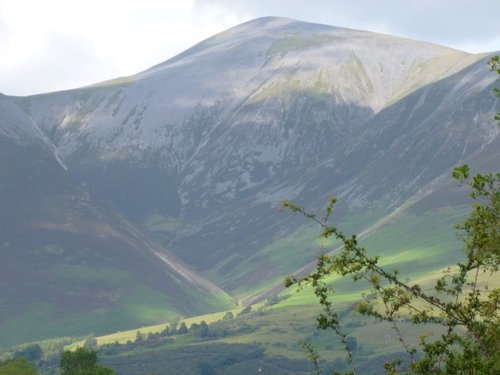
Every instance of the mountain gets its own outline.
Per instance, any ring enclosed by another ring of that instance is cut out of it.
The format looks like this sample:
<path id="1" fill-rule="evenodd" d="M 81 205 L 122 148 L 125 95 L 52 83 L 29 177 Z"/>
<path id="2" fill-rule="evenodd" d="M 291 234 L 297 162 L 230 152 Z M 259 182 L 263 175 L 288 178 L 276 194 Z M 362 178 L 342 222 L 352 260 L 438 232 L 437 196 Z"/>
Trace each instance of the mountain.
<path id="1" fill-rule="evenodd" d="M 154 275 L 153 268 L 169 275 L 180 275 L 159 261 L 150 247 L 163 249 L 159 252 L 174 257 L 233 296 L 243 299 L 314 259 L 316 245 L 310 241 L 314 231 L 278 211 L 280 200 L 293 199 L 314 209 L 320 207 L 332 193 L 341 199 L 336 217 L 350 230 L 361 231 L 401 207 L 423 210 L 463 205 L 465 193 L 450 194 L 450 169 L 466 160 L 477 166 L 495 165 L 499 159 L 498 130 L 491 117 L 500 107 L 491 91 L 495 78 L 484 65 L 489 55 L 475 55 L 419 41 L 280 18 L 267 17 L 248 22 L 207 39 L 175 57 L 138 74 L 74 90 L 20 98 L 6 98 L 6 106 L 15 108 L 15 114 L 2 114 L 2 118 L 25 119 L 15 126 L 1 124 L 11 143 L 19 139 L 46 154 L 46 165 L 37 168 L 43 157 L 18 145 L 5 164 L 5 181 L 18 181 L 10 187 L 24 194 L 8 199 L 13 207 L 40 207 L 28 213 L 19 210 L 19 218 L 32 224 L 49 222 L 46 232 L 77 222 L 103 223 L 98 225 L 78 225 L 78 231 L 59 231 L 57 236 L 71 234 L 71 245 L 81 249 L 88 237 L 95 238 L 94 260 L 75 259 L 75 264 L 85 263 L 90 269 L 101 265 L 103 255 L 111 246 L 106 243 L 111 238 L 130 244 L 130 254 L 152 264 L 126 270 L 135 276 Z M 58 241 L 43 243 L 59 262 L 65 245 L 51 246 Z M 41 242 L 35 239 L 28 245 L 15 245 L 27 253 Z M 36 169 L 43 182 L 26 185 Z M 29 240 L 12 229 L 12 239 Z M 126 260 L 127 265 L 143 265 L 137 258 Z M 113 276 L 109 279 L 128 291 L 128 287 Z M 85 209 L 77 210 L 80 201 L 88 202 Z M 176 308 L 187 309 L 182 297 Z M 10 222 L 7 208 L 2 220 Z M 68 184 L 67 196 L 60 191 Z"/>
<path id="2" fill-rule="evenodd" d="M 112 329 L 122 329 L 148 322 L 158 322 L 179 314 L 194 314 L 231 306 L 231 300 L 222 290 L 193 273 L 162 246 L 145 235 L 105 201 L 96 197 L 88 187 L 71 175 L 48 140 L 19 106 L 3 96 L 0 101 L 0 269 L 1 280 L 0 298 L 2 302 L 0 310 L 1 346 L 55 335 L 101 333 Z"/>

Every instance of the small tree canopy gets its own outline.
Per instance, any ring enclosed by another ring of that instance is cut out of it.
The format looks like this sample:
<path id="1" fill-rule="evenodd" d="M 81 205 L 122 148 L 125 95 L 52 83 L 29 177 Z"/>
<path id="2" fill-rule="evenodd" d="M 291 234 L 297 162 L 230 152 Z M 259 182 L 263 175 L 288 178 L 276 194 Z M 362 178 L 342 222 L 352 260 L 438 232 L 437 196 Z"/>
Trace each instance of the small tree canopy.
<path id="1" fill-rule="evenodd" d="M 97 352 L 94 350 L 88 350 L 85 348 L 79 348 L 74 351 L 65 351 L 62 353 L 60 361 L 61 375 L 114 375 L 114 371 L 108 367 L 102 366 L 97 364 Z"/>
<path id="2" fill-rule="evenodd" d="M 18 357 L 20 358 L 15 358 L 10 360 L 4 361 L 0 361 L 0 375 L 38 375 L 34 365 L 29 361 L 25 358 Z"/>
<path id="3" fill-rule="evenodd" d="M 39 344 L 31 344 L 19 350 L 14 353 L 14 357 L 22 357 L 34 362 L 39 361 L 43 356 L 43 351 Z"/>
<path id="4" fill-rule="evenodd" d="M 182 335 L 188 333 L 188 329 L 185 323 L 183 321 L 179 326 L 178 331 L 177 329 L 177 334 Z"/>

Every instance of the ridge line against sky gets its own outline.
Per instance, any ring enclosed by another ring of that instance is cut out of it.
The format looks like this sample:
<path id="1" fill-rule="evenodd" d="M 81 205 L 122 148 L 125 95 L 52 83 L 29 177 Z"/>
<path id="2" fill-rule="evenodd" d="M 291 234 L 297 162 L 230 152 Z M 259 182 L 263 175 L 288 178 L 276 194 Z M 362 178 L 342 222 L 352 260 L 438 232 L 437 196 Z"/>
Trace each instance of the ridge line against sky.
<path id="1" fill-rule="evenodd" d="M 79 87 L 122 76 L 135 74 L 172 57 L 204 39 L 233 26 L 257 18 L 267 16 L 287 17 L 305 21 L 376 32 L 422 40 L 474 53 L 500 50 L 500 30 L 497 19 L 500 12 L 500 0 L 312 0 L 84 0 L 0 0 L 0 92 L 9 95 L 29 95 Z"/>

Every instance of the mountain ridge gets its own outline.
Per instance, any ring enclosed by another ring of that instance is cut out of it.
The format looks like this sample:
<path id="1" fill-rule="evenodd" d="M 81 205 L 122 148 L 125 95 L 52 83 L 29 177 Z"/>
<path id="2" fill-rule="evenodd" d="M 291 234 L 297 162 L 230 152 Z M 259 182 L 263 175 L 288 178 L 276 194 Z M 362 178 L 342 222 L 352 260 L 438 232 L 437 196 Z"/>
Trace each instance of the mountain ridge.
<path id="1" fill-rule="evenodd" d="M 19 221 L 37 219 L 21 208 L 23 199 L 41 207 L 39 216 L 49 215 L 52 204 L 60 215 L 60 232 L 41 250 L 57 253 L 68 246 L 50 246 L 63 239 L 79 250 L 72 229 L 85 233 L 95 242 L 89 250 L 97 259 L 108 249 L 98 225 L 85 232 L 86 225 L 71 226 L 71 218 L 83 214 L 76 198 L 61 205 L 21 179 L 15 180 L 16 165 L 26 167 L 25 180 L 39 168 L 47 174 L 42 180 L 48 195 L 60 185 L 84 195 L 99 219 L 133 246 L 129 253 L 154 255 L 162 266 L 183 262 L 180 272 L 212 293 L 206 298 L 186 287 L 179 298 L 198 311 L 232 303 L 226 292 L 237 297 L 245 296 L 312 261 L 310 231 L 278 212 L 279 201 L 292 198 L 315 209 L 321 207 L 327 196 L 337 193 L 340 202 L 337 213 L 340 220 L 351 220 L 347 227 L 363 231 L 431 185 L 422 207 L 434 197 L 434 191 L 447 195 L 451 188 L 445 176 L 454 165 L 472 159 L 476 165 L 492 163 L 500 157 L 497 145 L 499 132 L 491 116 L 498 111 L 498 102 L 491 93 L 495 78 L 486 71 L 486 55 L 473 55 L 432 44 L 395 37 L 285 19 L 267 18 L 248 22 L 208 39 L 177 56 L 136 75 L 73 90 L 26 97 L 0 97 L 0 138 L 39 144 L 46 159 L 19 144 L 13 153 L 5 153 L 0 176 L 15 187 L 0 189 L 6 196 L 16 189 L 26 195 L 14 198 L 6 212 L 18 212 Z M 127 271 L 139 278 L 149 270 L 135 259 L 127 264 Z M 451 207 L 464 203 L 464 195 L 456 194 L 445 203 Z M 160 291 L 162 303 L 172 302 L 171 291 Z M 38 247 L 33 241 L 18 250 L 29 252 Z M 159 307 L 146 298 L 145 306 Z M 118 251 L 121 245 L 117 241 L 110 247 Z M 47 160 L 41 167 L 38 159 Z"/>
<path id="2" fill-rule="evenodd" d="M 303 181 L 290 183 L 276 195 L 267 189 L 255 191 L 271 179 L 279 186 L 279 177 L 286 170 L 305 168 L 322 163 L 331 168 L 332 163 L 321 159 L 330 146 L 340 150 L 327 158 L 338 161 L 356 154 L 366 155 L 358 163 L 368 163 L 372 155 L 364 150 L 374 137 L 390 147 L 381 137 L 384 122 L 385 111 L 369 105 L 369 87 L 374 85 L 374 74 L 385 77 L 384 73 L 367 67 L 376 65 L 377 56 L 395 67 L 388 70 L 405 72 L 400 91 L 406 92 L 408 87 L 414 88 L 405 98 L 422 91 L 405 120 L 406 124 L 427 104 L 425 87 L 439 84 L 439 80 L 414 84 L 416 78 L 412 72 L 419 69 L 425 73 L 431 70 L 450 87 L 457 88 L 447 96 L 452 102 L 468 92 L 457 91 L 461 84 L 454 78 L 453 72 L 462 82 L 477 81 L 468 89 L 469 93 L 492 83 L 494 78 L 472 61 L 481 57 L 454 51 L 454 59 L 447 61 L 450 49 L 426 44 L 412 41 L 402 51 L 400 44 L 407 40 L 374 34 L 307 24 L 291 20 L 271 19 L 283 33 L 256 30 L 257 40 L 252 34 L 248 38 L 256 44 L 233 38 L 256 24 L 250 22 L 208 39 L 212 44 L 221 39 L 238 48 L 215 48 L 215 53 L 205 41 L 194 47 L 197 53 L 202 50 L 204 59 L 194 59 L 191 52 L 187 66 L 178 67 L 186 55 L 175 58 L 173 66 L 168 61 L 139 79 L 124 86 L 107 86 L 62 97 L 62 103 L 56 94 L 43 97 L 49 106 L 37 97 L 31 100 L 32 115 L 47 134 L 54 134 L 52 138 L 64 158 L 83 179 L 110 179 L 101 172 L 92 178 L 96 168 L 103 171 L 114 165 L 127 169 L 131 162 L 135 171 L 143 171 L 136 178 L 150 180 L 153 174 L 162 177 L 156 183 L 169 193 L 170 201 L 165 201 L 162 215 L 192 217 L 207 204 L 218 207 L 236 199 L 238 195 L 253 194 L 255 203 L 275 205 L 287 195 L 291 199 L 306 186 Z M 346 180 L 345 194 L 350 204 L 364 205 L 369 196 L 356 197 L 361 185 Z M 321 81 L 311 79 L 310 71 L 318 75 L 317 60 L 322 64 L 327 61 L 338 74 L 324 74 Z M 315 33 L 318 29 L 331 31 L 340 42 L 335 44 Z M 159 193 L 147 189 L 139 194 L 154 196 L 151 209 L 162 199 Z M 431 57 L 423 68 L 419 59 L 410 63 L 411 56 Z M 341 144 L 348 138 L 359 145 L 352 150 Z M 359 55 L 361 50 L 370 63 L 360 63 L 353 50 Z M 323 133 L 322 137 L 308 140 L 310 131 Z M 383 96 L 384 102 L 394 95 L 390 89 Z M 472 76 L 460 75 L 474 65 Z M 365 126 L 379 117 L 378 126 Z M 234 146 L 245 139 L 251 140 L 247 145 Z M 367 48 L 367 39 L 373 43 L 379 47 Z M 356 137 L 361 130 L 372 135 Z M 388 50 L 379 46 L 395 42 Z M 398 121 L 391 127 L 405 137 L 397 127 Z M 65 114 L 60 118 L 54 117 L 51 112 Z M 121 172 L 117 171 L 116 183 L 121 180 Z M 444 56 L 446 60 L 435 60 L 433 56 Z M 103 195 L 109 195 L 112 187 L 106 188 Z M 297 36 L 296 31 L 302 27 L 305 31 Z M 322 53 L 336 58 L 317 57 Z M 359 185 L 349 194 L 349 186 Z M 123 200 L 113 202 L 123 208 Z M 79 153 L 91 155 L 80 159 Z M 388 106 L 397 108 L 398 101 Z M 302 124 L 315 124 L 309 129 Z M 215 160 L 224 160 L 223 166 Z M 140 215 L 147 217 L 147 210 Z M 410 48 L 412 56 L 406 55 Z"/>

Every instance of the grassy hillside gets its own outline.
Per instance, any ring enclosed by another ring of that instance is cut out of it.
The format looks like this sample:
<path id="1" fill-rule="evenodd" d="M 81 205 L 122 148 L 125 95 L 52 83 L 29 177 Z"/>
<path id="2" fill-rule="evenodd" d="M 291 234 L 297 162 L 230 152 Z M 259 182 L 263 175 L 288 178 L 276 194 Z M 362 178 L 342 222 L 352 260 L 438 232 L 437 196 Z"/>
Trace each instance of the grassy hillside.
<path id="1" fill-rule="evenodd" d="M 301 345 L 305 342 L 313 342 L 322 357 L 339 366 L 343 366 L 344 354 L 338 339 L 330 332 L 318 332 L 315 328 L 315 318 L 319 311 L 319 306 L 311 288 L 306 285 L 301 291 L 285 290 L 280 294 L 252 307 L 252 312 L 241 314 L 242 308 L 230 310 L 234 318 L 224 319 L 227 311 L 188 318 L 177 322 L 185 322 L 188 327 L 199 325 L 203 321 L 209 324 L 210 336 L 200 337 L 193 333 L 159 338 L 159 334 L 170 322 L 147 326 L 96 337 L 104 363 L 114 366 L 124 374 L 136 374 L 126 367 L 154 371 L 158 374 L 174 374 L 174 368 L 182 368 L 179 357 L 186 358 L 197 372 L 198 366 L 213 366 L 224 358 L 227 363 L 221 367 L 226 371 L 239 363 L 244 368 L 242 374 L 251 373 L 257 368 L 274 368 L 276 372 L 285 374 L 287 366 L 296 366 L 306 372 L 311 370 L 304 361 L 305 355 Z M 381 263 L 389 268 L 397 268 L 411 280 L 419 280 L 426 286 L 444 268 L 462 258 L 462 244 L 458 239 L 453 226 L 462 220 L 468 211 L 464 208 L 448 208 L 421 213 L 406 212 L 363 238 L 362 243 L 373 254 L 380 254 Z M 385 325 L 366 320 L 355 313 L 354 308 L 366 286 L 354 284 L 349 280 L 331 276 L 331 283 L 335 290 L 333 301 L 343 320 L 350 336 L 354 337 L 358 344 L 355 354 L 362 363 L 367 361 L 382 362 L 385 357 L 400 351 L 400 344 L 391 329 Z M 435 329 L 432 327 L 417 327 L 405 322 L 401 329 L 416 340 L 420 333 Z M 165 358 L 170 358 L 177 364 L 169 372 L 164 368 Z M 256 355 L 252 359 L 241 355 L 246 349 Z M 70 349 L 84 344 L 82 339 L 65 348 Z M 135 342 L 139 331 L 146 341 Z M 226 350 L 225 344 L 239 345 Z"/>
<path id="2" fill-rule="evenodd" d="M 164 251 L 112 207 L 71 176 L 49 149 L 36 144 L 23 145 L 0 135 L 0 347 L 57 336 L 99 334 L 115 330 L 164 321 L 180 314 L 193 314 L 215 311 L 234 306 L 232 299 L 224 292 L 206 288 L 197 280 L 185 278 L 183 273 L 164 263 L 155 254 L 155 250 Z"/>

